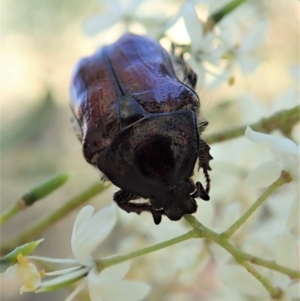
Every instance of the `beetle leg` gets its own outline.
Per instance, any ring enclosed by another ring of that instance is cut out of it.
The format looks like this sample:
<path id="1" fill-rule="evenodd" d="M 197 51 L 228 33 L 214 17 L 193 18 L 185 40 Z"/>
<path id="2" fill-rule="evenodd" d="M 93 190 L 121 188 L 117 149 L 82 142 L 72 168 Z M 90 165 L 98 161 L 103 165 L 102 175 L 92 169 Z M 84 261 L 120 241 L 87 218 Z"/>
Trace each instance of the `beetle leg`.
<path id="1" fill-rule="evenodd" d="M 208 124 L 208 121 L 204 119 L 198 124 L 198 127 L 199 135 L 201 135 L 203 131 L 204 131 Z M 199 117 L 200 119 L 200 116 Z"/>
<path id="2" fill-rule="evenodd" d="M 141 198 L 140 196 L 134 194 L 127 191 L 120 189 L 122 190 L 117 191 L 114 195 L 114 201 L 118 203 L 117 204 L 121 203 L 125 203 L 131 201 L 129 200 L 133 200 Z"/>
<path id="3" fill-rule="evenodd" d="M 211 168 L 209 165 L 209 161 L 214 158 L 210 155 L 209 149 L 210 151 L 210 148 L 205 141 L 200 138 L 200 145 L 198 154 L 199 162 L 198 171 L 201 167 L 202 169 L 211 170 Z"/>
<path id="4" fill-rule="evenodd" d="M 115 193 L 113 198 L 114 200 L 120 208 L 129 213 L 132 212 L 139 214 L 144 211 L 147 211 L 151 213 L 153 217 L 154 222 L 157 226 L 161 221 L 161 216 L 163 215 L 163 211 L 158 211 L 154 210 L 152 206 L 150 204 L 146 203 L 133 203 L 129 201 L 132 200 L 138 199 L 141 197 L 124 190 L 120 190 Z"/>
<path id="5" fill-rule="evenodd" d="M 206 181 L 206 192 L 208 193 L 210 189 L 210 178 L 208 172 L 208 170 L 211 170 L 211 167 L 209 165 L 209 161 L 214 158 L 209 153 L 210 148 L 206 143 L 205 141 L 200 138 L 200 145 L 198 154 L 199 162 L 198 170 L 200 170 L 200 168 L 202 168 Z"/>
<path id="6" fill-rule="evenodd" d="M 196 190 L 192 195 L 193 198 L 200 198 L 206 201 L 208 201 L 210 198 L 206 190 L 200 182 L 196 182 Z"/>

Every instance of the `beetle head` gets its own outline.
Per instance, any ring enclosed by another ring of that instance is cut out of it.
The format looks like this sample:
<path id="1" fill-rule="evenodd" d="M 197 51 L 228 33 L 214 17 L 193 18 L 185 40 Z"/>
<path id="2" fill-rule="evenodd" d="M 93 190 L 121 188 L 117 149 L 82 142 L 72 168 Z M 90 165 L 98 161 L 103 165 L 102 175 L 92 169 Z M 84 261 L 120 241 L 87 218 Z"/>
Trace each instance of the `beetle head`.
<path id="1" fill-rule="evenodd" d="M 191 195 L 195 189 L 195 185 L 191 179 L 186 179 L 178 184 L 174 189 L 167 191 L 162 192 L 150 200 L 153 208 L 164 208 L 164 210 L 157 210 L 157 212 L 165 215 L 171 220 L 175 221 L 180 219 L 185 214 L 190 214 L 196 212 L 197 208 L 197 204 L 195 200 Z M 154 215 L 154 219 L 155 223 L 157 223 Z"/>

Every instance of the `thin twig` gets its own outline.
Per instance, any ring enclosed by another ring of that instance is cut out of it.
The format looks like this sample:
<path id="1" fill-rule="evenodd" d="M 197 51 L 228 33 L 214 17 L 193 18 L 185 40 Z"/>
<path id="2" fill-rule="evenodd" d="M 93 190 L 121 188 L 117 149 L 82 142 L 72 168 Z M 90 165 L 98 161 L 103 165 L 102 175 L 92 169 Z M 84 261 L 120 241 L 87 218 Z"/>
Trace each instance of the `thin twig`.
<path id="1" fill-rule="evenodd" d="M 52 212 L 43 216 L 42 218 L 33 224 L 18 236 L 19 237 L 14 238 L 5 245 L 1 246 L 0 251 L 1 254 L 5 254 L 9 252 L 18 246 L 31 240 L 61 219 L 68 215 L 71 211 L 80 206 L 99 193 L 107 189 L 110 186 L 99 182 L 91 186 L 87 189 L 76 196 L 70 199 L 63 205 L 59 208 Z"/>
<path id="2" fill-rule="evenodd" d="M 257 122 L 249 125 L 253 130 L 266 133 L 269 133 L 276 129 L 278 129 L 284 133 L 285 135 L 290 132 L 293 126 L 300 121 L 300 105 L 291 109 L 282 111 L 275 114 L 268 118 L 264 118 Z M 243 125 L 232 129 L 228 129 L 223 131 L 212 134 L 209 136 L 203 138 L 211 144 L 228 140 L 242 136 L 245 132 L 247 126 Z"/>
<path id="3" fill-rule="evenodd" d="M 271 185 L 268 188 L 252 205 L 234 224 L 230 226 L 228 230 L 227 230 L 221 234 L 224 238 L 229 239 L 248 219 L 257 209 L 259 207 L 263 204 L 268 197 L 272 194 L 281 186 L 291 181 L 290 177 L 287 173 L 283 171 L 280 177 Z"/>

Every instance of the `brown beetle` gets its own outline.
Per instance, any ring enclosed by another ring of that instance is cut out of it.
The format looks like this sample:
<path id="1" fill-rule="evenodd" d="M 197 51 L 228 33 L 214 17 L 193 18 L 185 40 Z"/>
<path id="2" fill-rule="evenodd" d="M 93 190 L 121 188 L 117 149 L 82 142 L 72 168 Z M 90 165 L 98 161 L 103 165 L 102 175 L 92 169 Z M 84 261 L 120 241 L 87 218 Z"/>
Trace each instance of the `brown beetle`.
<path id="1" fill-rule="evenodd" d="M 175 74 L 170 56 L 157 41 L 145 36 L 126 34 L 113 44 L 102 48 L 95 54 L 80 61 L 75 69 L 71 89 L 72 98 L 71 106 L 75 119 L 77 135 L 83 146 L 83 154 L 87 162 L 98 168 L 104 176 L 121 189 L 114 194 L 114 201 L 125 211 L 139 213 L 143 211 L 151 212 L 156 224 L 161 223 L 161 216 L 165 215 L 172 220 L 178 220 L 185 214 L 194 213 L 197 209 L 195 198 L 209 199 L 209 162 L 212 158 L 209 153 L 209 146 L 199 137 L 207 125 L 207 121 L 198 118 L 200 104 L 198 96 L 193 89 L 196 83 L 195 73 L 187 74 L 187 82 L 180 81 Z M 199 167 L 203 169 L 207 181 L 206 190 L 199 181 L 195 185 L 191 178 L 198 157 Z M 142 203 L 135 200 L 140 198 L 146 199 Z"/>

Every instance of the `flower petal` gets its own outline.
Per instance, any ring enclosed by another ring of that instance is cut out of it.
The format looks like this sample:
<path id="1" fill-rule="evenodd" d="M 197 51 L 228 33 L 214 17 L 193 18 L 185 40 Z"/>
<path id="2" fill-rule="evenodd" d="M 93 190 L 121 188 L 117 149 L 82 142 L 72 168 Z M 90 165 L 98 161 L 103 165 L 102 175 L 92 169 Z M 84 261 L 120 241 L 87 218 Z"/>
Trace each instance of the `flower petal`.
<path id="1" fill-rule="evenodd" d="M 260 188 L 267 187 L 280 177 L 280 175 L 282 170 L 282 166 L 279 161 L 274 160 L 270 160 L 270 161 L 264 163 L 259 166 L 250 172 L 247 178 L 247 184 L 251 186 L 254 186 Z"/>
<path id="2" fill-rule="evenodd" d="M 276 262 L 279 264 L 291 269 L 295 269 L 298 265 L 298 254 L 297 243 L 296 241 L 290 232 L 290 231 L 287 230 L 277 236 L 276 245 Z"/>
<path id="3" fill-rule="evenodd" d="M 299 156 L 299 147 L 291 140 L 285 138 L 277 137 L 277 139 L 270 145 L 271 151 L 277 154 L 288 155 L 294 156 L 297 157 Z"/>
<path id="4" fill-rule="evenodd" d="M 39 285 L 41 281 L 41 276 L 39 272 L 37 271 L 35 266 L 31 263 L 27 264 L 30 265 L 30 271 L 28 271 L 28 267 L 24 272 L 23 276 L 24 282 L 23 286 L 20 289 L 20 294 L 23 294 L 23 292 L 30 292 L 36 290 Z"/>
<path id="5" fill-rule="evenodd" d="M 16 265 L 10 266 L 10 267 L 6 269 L 6 271 L 0 274 L 1 278 L 6 279 L 10 279 L 17 278 L 17 269 L 19 264 L 14 264 Z"/>
<path id="6" fill-rule="evenodd" d="M 271 115 L 272 115 L 277 112 L 279 112 L 283 110 L 286 110 L 291 109 L 295 107 L 299 104 L 298 93 L 298 91 L 297 90 L 293 90 L 289 89 L 284 91 L 279 95 L 279 96 L 275 98 L 274 103 L 273 101 L 271 109 L 268 113 Z"/>
<path id="7" fill-rule="evenodd" d="M 83 25 L 83 29 L 84 33 L 91 36 L 97 34 L 114 25 L 119 21 L 121 20 L 121 15 L 116 12 L 111 10 L 108 15 L 106 11 L 106 14 L 98 15 L 93 16 L 86 20 L 86 21 Z"/>
<path id="8" fill-rule="evenodd" d="M 253 277 L 253 276 L 240 266 L 231 265 L 227 265 L 227 266 L 221 269 L 220 274 L 221 280 L 228 286 L 235 289 L 236 291 L 247 294 L 252 296 L 261 297 L 267 297 L 268 293 L 267 292 L 260 282 Z"/>
<path id="9" fill-rule="evenodd" d="M 191 2 L 187 2 L 183 4 L 182 9 L 182 13 L 184 20 L 186 29 L 190 37 L 192 44 L 192 51 L 203 50 L 203 29 L 197 15 L 193 5 Z"/>
<path id="10" fill-rule="evenodd" d="M 294 195 L 294 199 L 291 206 L 290 207 L 289 213 L 287 216 L 286 222 L 286 226 L 289 230 L 298 224 L 299 226 L 299 217 L 300 207 L 299 200 L 299 196 L 297 192 L 295 192 Z"/>
<path id="11" fill-rule="evenodd" d="M 124 278 L 128 272 L 130 268 L 130 261 L 125 261 L 125 262 L 115 265 L 112 266 L 101 271 L 101 277 L 111 280 L 120 280 Z"/>
<path id="12" fill-rule="evenodd" d="M 245 132 L 245 135 L 249 140 L 253 142 L 270 143 L 274 142 L 278 137 L 272 135 L 260 133 L 252 130 L 248 125 Z"/>
<path id="13" fill-rule="evenodd" d="M 82 209 L 77 218 L 74 227 L 71 240 L 72 248 L 73 253 L 77 260 L 83 265 L 88 264 L 87 260 L 89 260 L 91 254 L 95 249 L 108 235 L 114 226 L 116 222 L 116 214 L 115 205 L 111 203 L 111 205 L 99 211 L 93 215 L 90 215 L 93 213 L 93 209 L 89 206 Z"/>
<path id="14" fill-rule="evenodd" d="M 233 223 L 234 222 L 238 220 L 241 215 L 241 204 L 239 203 L 233 203 L 228 205 L 222 210 L 224 210 L 222 214 L 223 218 L 218 219 L 216 229 L 221 232 L 230 227 Z"/>
<path id="15" fill-rule="evenodd" d="M 242 113 L 244 122 L 250 124 L 258 121 L 264 117 L 264 113 L 261 105 L 259 101 L 254 97 L 248 93 L 241 96 L 237 103 L 239 110 Z"/>
<path id="16" fill-rule="evenodd" d="M 289 173 L 293 180 L 293 182 L 298 182 L 299 176 L 299 147 L 292 141 L 286 138 L 282 138 L 277 136 L 269 135 L 255 132 L 249 127 L 247 127 L 245 134 L 248 139 L 255 142 L 260 142 L 265 143 L 269 145 L 271 151 L 280 159 L 283 164 L 283 169 Z"/>
<path id="17" fill-rule="evenodd" d="M 275 257 L 276 263 L 288 268 L 293 269 L 298 268 L 298 255 L 297 244 L 290 232 L 287 230 L 280 234 L 276 237 L 275 246 Z M 275 273 L 274 278 L 274 284 L 285 289 L 290 282 L 289 276 L 279 273 Z"/>
<path id="18" fill-rule="evenodd" d="M 264 41 L 266 33 L 267 27 L 267 22 L 265 21 L 259 21 L 254 24 L 251 28 L 243 37 L 242 43 L 241 44 L 240 51 L 244 53 L 248 53 L 253 51 Z"/>
<path id="19" fill-rule="evenodd" d="M 299 298 L 300 292 L 299 294 L 300 290 L 300 282 L 299 280 L 289 286 L 287 288 L 285 291 L 288 296 L 294 298 Z"/>
<path id="20" fill-rule="evenodd" d="M 292 183 L 288 183 L 283 186 L 279 187 L 275 193 L 269 196 L 268 202 L 266 204 L 268 210 L 273 218 L 272 219 L 282 224 L 282 230 L 278 232 L 273 232 L 276 236 L 286 229 L 287 222 L 292 222 L 290 229 L 295 223 L 294 218 L 290 221 L 289 220 L 291 214 L 291 210 L 295 196 L 298 200 L 299 197 L 296 186 Z M 299 211 L 296 211 L 298 218 L 299 220 Z"/>
<path id="21" fill-rule="evenodd" d="M 23 285 L 20 289 L 20 295 L 24 292 L 28 292 L 36 290 L 39 285 L 41 281 L 41 276 L 34 264 L 24 259 L 24 263 L 20 263 L 16 264 L 15 265 L 8 268 L 5 273 L 4 273 L 0 275 L 4 278 L 13 278 L 20 279 L 23 283 Z"/>
<path id="22" fill-rule="evenodd" d="M 247 74 L 254 72 L 255 69 L 260 65 L 261 61 L 258 59 L 245 55 L 238 54 L 236 58 L 238 64 L 239 64 L 242 71 Z"/>
<path id="23" fill-rule="evenodd" d="M 95 209 L 94 207 L 89 205 L 90 206 L 86 206 L 81 209 L 77 216 L 73 227 L 73 231 L 72 236 L 76 235 L 77 232 L 84 223 L 92 216 L 95 211 Z"/>
<path id="24" fill-rule="evenodd" d="M 6 270 L 9 267 L 16 263 L 18 261 L 17 259 L 19 255 L 28 257 L 27 256 L 27 255 L 32 253 L 35 249 L 44 239 L 40 239 L 40 240 L 27 243 L 17 247 L 3 258 L 0 258 L 0 274 Z"/>
<path id="25" fill-rule="evenodd" d="M 132 281 L 117 280 L 107 279 L 100 274 L 100 276 L 94 269 L 88 274 L 87 278 L 89 290 L 90 297 L 92 301 L 98 301 L 102 300 L 109 301 L 137 301 L 142 299 L 150 292 L 150 287 L 146 284 L 140 282 Z"/>
<path id="26" fill-rule="evenodd" d="M 286 138 L 284 138 L 268 134 L 265 134 L 254 131 L 248 126 L 247 127 L 245 132 L 245 136 L 251 141 L 255 142 L 268 143 L 270 147 L 272 152 L 279 154 L 296 156 L 297 158 L 299 155 L 299 146 L 298 146 L 292 141 Z"/>

